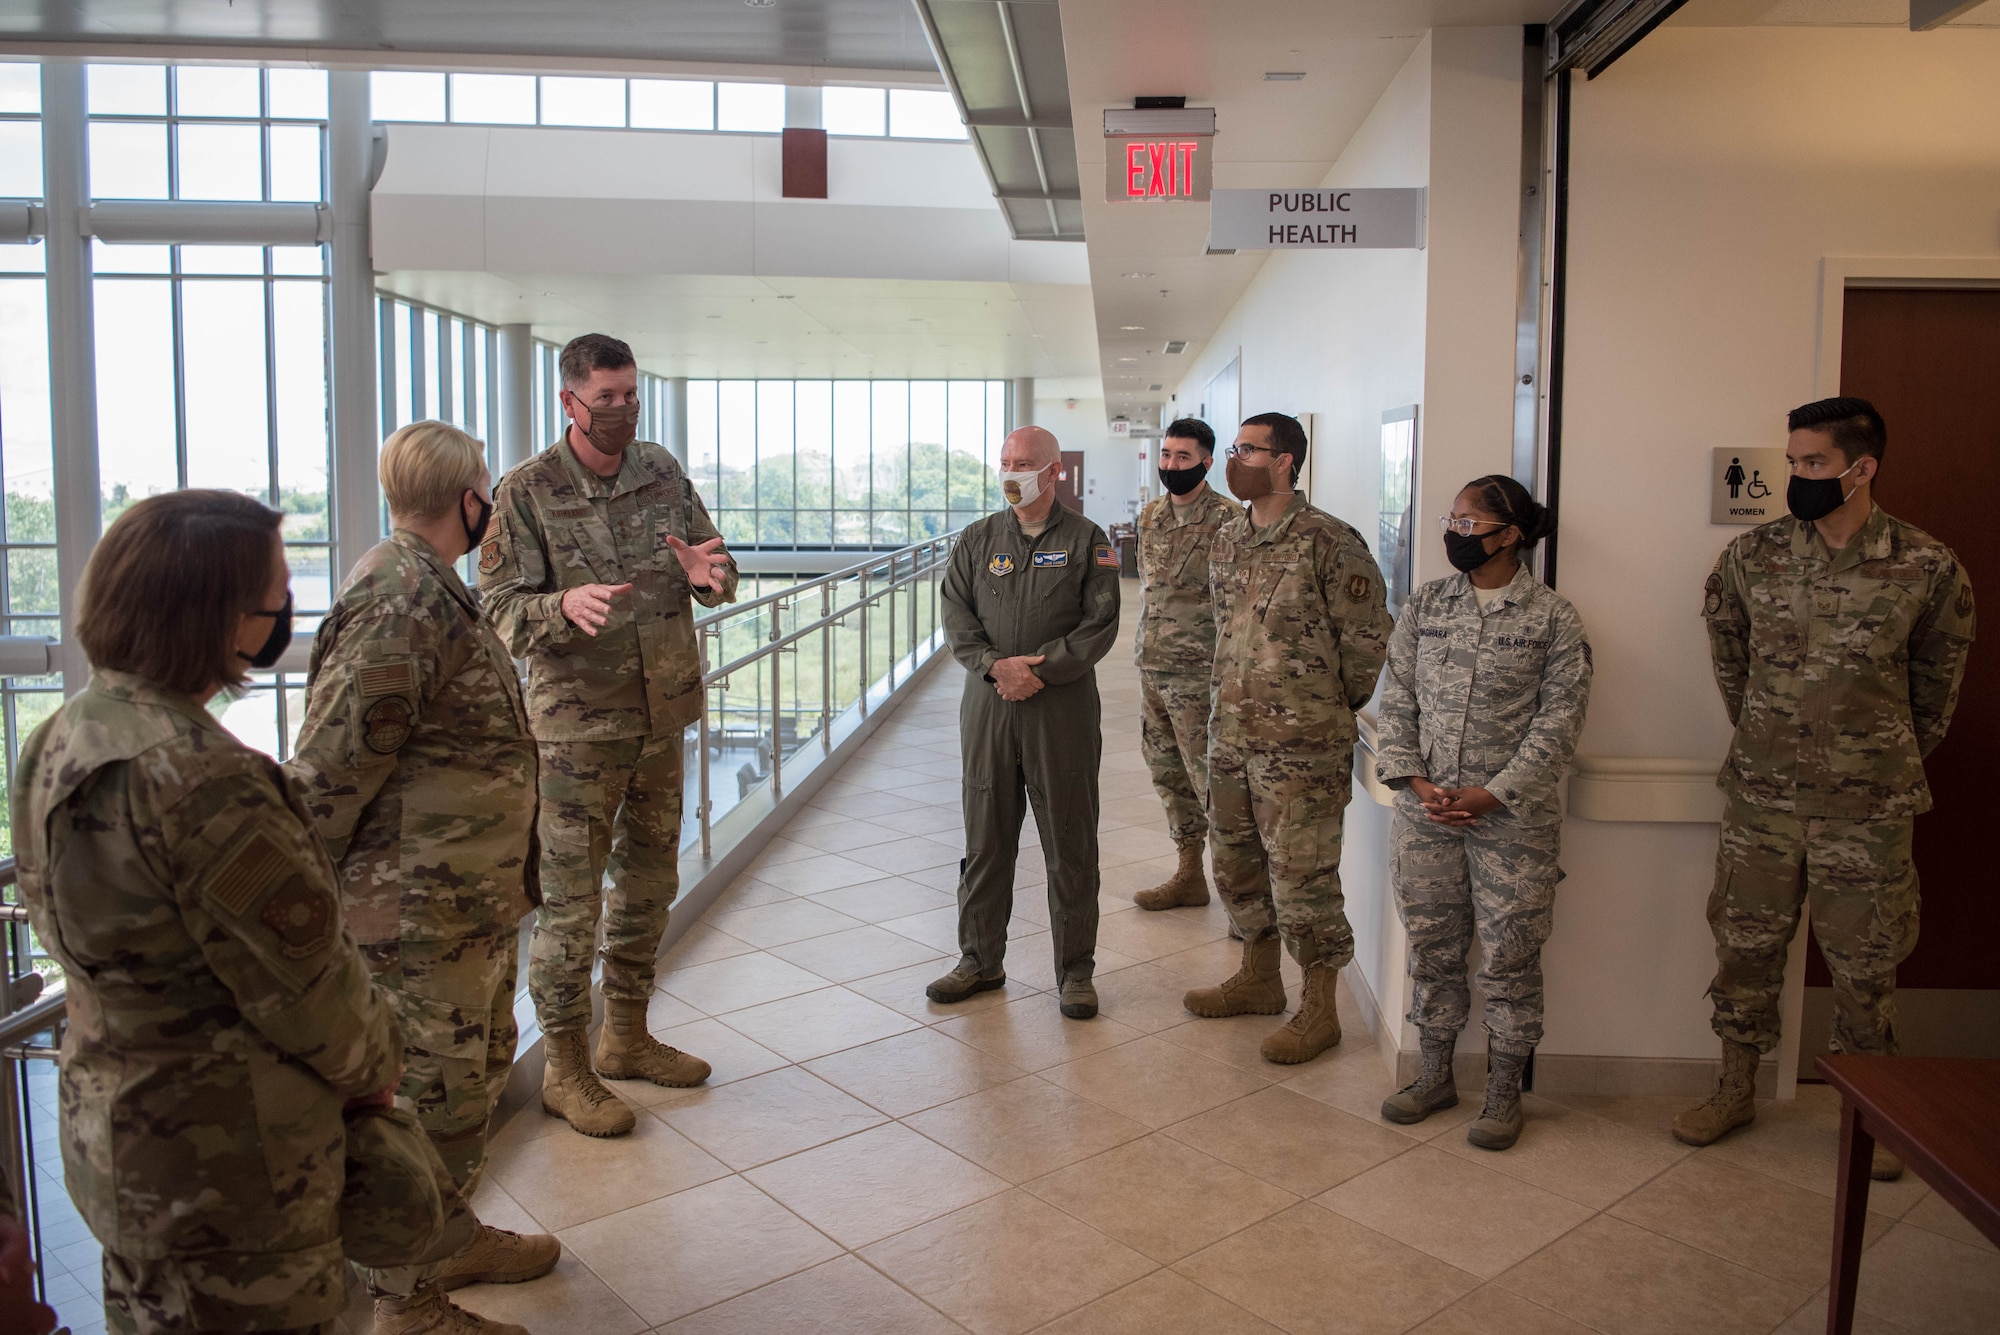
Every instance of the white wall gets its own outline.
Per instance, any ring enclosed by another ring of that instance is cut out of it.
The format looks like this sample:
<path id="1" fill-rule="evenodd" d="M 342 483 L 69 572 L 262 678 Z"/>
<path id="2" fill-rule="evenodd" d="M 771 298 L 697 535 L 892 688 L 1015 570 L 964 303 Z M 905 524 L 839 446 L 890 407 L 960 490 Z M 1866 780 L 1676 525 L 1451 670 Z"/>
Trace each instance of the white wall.
<path id="1" fill-rule="evenodd" d="M 1084 476 L 1079 485 L 1085 515 L 1104 528 L 1130 520 L 1127 502 L 1137 496 L 1141 466 L 1137 457 L 1143 448 L 1142 442 L 1112 437 L 1106 428 L 1107 414 L 1101 393 L 1096 397 L 1058 398 L 1037 393 L 1032 423 L 1054 432 L 1064 450 L 1081 450 L 1085 453 Z"/>
<path id="2" fill-rule="evenodd" d="M 1584 614 L 1598 667 L 1582 749 L 1592 754 L 1720 759 L 1728 739 L 1699 617 L 1701 585 L 1719 549 L 1740 530 L 1707 524 L 1706 475 L 1711 446 L 1782 446 L 1786 410 L 1838 388 L 1816 383 L 1822 257 L 2000 257 L 2000 32 L 1973 29 L 1914 34 L 1893 29 L 1660 28 L 1598 80 L 1575 82 L 1560 587 Z M 1704 990 L 1714 964 L 1703 908 L 1712 873 L 1716 826 L 1568 822 L 1557 933 L 1547 952 L 1550 1052 L 1708 1057 L 1714 1048 Z"/>

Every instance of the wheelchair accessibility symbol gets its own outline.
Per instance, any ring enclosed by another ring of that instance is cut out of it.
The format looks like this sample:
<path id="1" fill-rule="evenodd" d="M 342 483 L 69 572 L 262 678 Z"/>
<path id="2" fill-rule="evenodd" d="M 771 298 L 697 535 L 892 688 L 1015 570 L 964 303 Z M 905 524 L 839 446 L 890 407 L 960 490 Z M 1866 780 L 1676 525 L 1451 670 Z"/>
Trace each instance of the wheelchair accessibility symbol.
<path id="1" fill-rule="evenodd" d="M 1782 476 L 1785 462 L 1783 449 L 1716 449 L 1711 474 L 1711 524 L 1757 524 L 1778 517 L 1780 509 L 1772 504 L 1775 491 L 1774 481 Z"/>

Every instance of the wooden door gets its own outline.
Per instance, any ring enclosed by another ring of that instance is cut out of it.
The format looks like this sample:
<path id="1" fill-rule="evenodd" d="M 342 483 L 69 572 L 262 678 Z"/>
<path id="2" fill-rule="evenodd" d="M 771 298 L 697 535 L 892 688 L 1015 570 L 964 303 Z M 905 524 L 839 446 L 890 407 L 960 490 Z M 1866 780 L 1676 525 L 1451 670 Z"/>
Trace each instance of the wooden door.
<path id="1" fill-rule="evenodd" d="M 2000 736 L 2000 508 L 2000 290 L 1930 289 L 1850 289 L 1845 295 L 1840 394 L 1869 398 L 1885 417 L 1889 442 L 1874 494 L 1884 510 L 1925 530 L 1952 548 L 1967 570 L 1984 614 L 1948 736 L 1925 763 L 1936 806 L 1915 823 L 1915 857 L 1921 879 L 1921 932 L 1915 951 L 1899 970 L 1898 989 L 2000 989 L 2000 896 L 1996 896 L 1990 804 L 1991 753 Z M 1816 948 L 1809 953 L 1808 987 L 1831 985 Z"/>
<path id="2" fill-rule="evenodd" d="M 1060 468 L 1056 488 L 1059 503 L 1067 509 L 1082 512 L 1083 479 L 1085 455 L 1083 451 L 1062 451 Z"/>

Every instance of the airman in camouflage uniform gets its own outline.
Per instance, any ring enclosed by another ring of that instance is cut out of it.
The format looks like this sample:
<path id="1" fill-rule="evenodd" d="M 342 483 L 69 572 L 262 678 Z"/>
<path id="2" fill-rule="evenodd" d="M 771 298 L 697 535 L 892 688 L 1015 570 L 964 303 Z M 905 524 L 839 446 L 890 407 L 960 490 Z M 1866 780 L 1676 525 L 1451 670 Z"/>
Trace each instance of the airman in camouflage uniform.
<path id="1" fill-rule="evenodd" d="M 1265 1059 L 1288 1064 L 1308 1060 L 1340 1041 L 1334 1006 L 1335 978 L 1354 953 L 1339 876 L 1344 810 L 1350 796 L 1356 710 L 1373 695 L 1391 627 L 1380 571 L 1358 532 L 1294 492 L 1273 520 L 1259 527 L 1247 511 L 1224 523 L 1210 551 L 1211 581 L 1220 636 L 1213 665 L 1208 818 L 1218 891 L 1245 946 L 1243 968 L 1219 987 L 1191 990 L 1184 1002 L 1197 1015 L 1278 1014 L 1286 1007 L 1276 948 L 1280 937 L 1305 972 L 1301 1003 L 1292 1020 L 1264 1041 Z M 1248 419 L 1229 466 L 1230 491 L 1255 499 L 1241 452 L 1247 444 L 1302 461 L 1305 445 L 1302 428 L 1265 425 L 1276 413 Z"/>
<path id="2" fill-rule="evenodd" d="M 530 949 L 530 988 L 551 1057 L 543 1107 L 590 1135 L 629 1132 L 633 1116 L 598 1084 L 582 1036 L 590 1017 L 590 978 L 602 907 L 602 958 L 607 1017 L 597 1056 L 597 1074 L 689 1086 L 707 1078 L 708 1065 L 655 1041 L 644 1027 L 656 956 L 677 889 L 686 727 L 701 715 L 704 698 L 692 603 L 713 607 L 735 600 L 736 563 L 719 550 L 719 534 L 680 464 L 662 446 L 630 439 L 637 416 L 636 372 L 624 343 L 590 334 L 564 349 L 565 394 L 574 422 L 565 437 L 503 477 L 497 490 L 493 528 L 479 551 L 479 582 L 492 621 L 514 656 L 527 660 L 527 707 L 539 753 L 542 904 Z M 602 597 L 594 628 L 578 625 L 565 611 L 564 596 L 592 590 Z M 696 586 L 687 574 L 688 550 L 714 554 L 713 582 Z M 603 477 L 579 461 L 578 444 L 617 467 Z M 606 384 L 627 396 L 586 406 Z M 575 376 L 570 365 L 580 344 L 587 354 Z"/>
<path id="3" fill-rule="evenodd" d="M 1489 1127 L 1475 1123 L 1467 1138 L 1483 1148 L 1507 1149 L 1519 1134 L 1517 1072 L 1543 1037 L 1543 981 L 1540 952 L 1552 929 L 1562 815 L 1556 794 L 1583 725 L 1592 671 L 1591 651 L 1577 611 L 1522 564 L 1518 552 L 1550 531 L 1545 511 L 1512 479 L 1483 478 L 1460 494 L 1476 547 L 1469 555 L 1485 585 L 1463 572 L 1423 585 L 1400 610 L 1378 707 L 1377 777 L 1398 793 L 1391 824 L 1392 889 L 1408 938 L 1408 968 L 1414 984 L 1409 1021 L 1420 1030 L 1425 1065 L 1417 1080 L 1383 1104 L 1387 1119 L 1410 1124 L 1457 1102 L 1450 1059 L 1471 1011 L 1466 960 L 1476 933 L 1493 1078 L 1501 1083 Z M 1473 816 L 1440 796 L 1481 789 L 1498 804 Z M 1490 553 L 1480 540 L 1501 540 Z M 1492 502 L 1472 509 L 1490 491 Z"/>
<path id="4" fill-rule="evenodd" d="M 1208 734 L 1216 626 L 1209 580 L 1209 552 L 1217 532 L 1238 510 L 1203 480 L 1190 496 L 1163 495 L 1142 508 L 1137 521 L 1142 607 L 1133 650 L 1142 686 L 1141 744 L 1180 857 L 1175 874 L 1163 885 L 1138 892 L 1133 901 L 1143 909 L 1205 905 L 1210 897 L 1202 863 L 1207 834 Z M 1162 439 L 1188 450 L 1200 442 L 1191 430 L 1177 435 L 1175 422 Z M 1212 453 L 1212 432 L 1202 457 Z"/>
<path id="5" fill-rule="evenodd" d="M 1710 987 L 1714 1029 L 1724 1042 L 1724 1078 L 1715 1098 L 1675 1120 L 1675 1135 L 1690 1143 L 1707 1143 L 1755 1116 L 1751 1090 L 1758 1057 L 1777 1046 L 1784 964 L 1805 901 L 1834 985 L 1833 1045 L 1838 1051 L 1895 1054 L 1894 972 L 1918 938 L 1918 877 L 1910 856 L 1913 818 L 1932 806 L 1922 760 L 1942 741 L 1950 724 L 1974 630 L 1974 596 L 1965 571 L 1948 547 L 1874 505 L 1867 494 L 1886 433 L 1870 404 L 1854 398 L 1809 404 L 1792 414 L 1793 510 L 1815 471 L 1855 480 L 1836 512 L 1811 522 L 1795 515 L 1760 525 L 1727 545 L 1706 584 L 1703 604 L 1716 676 L 1735 732 L 1718 782 L 1727 799 L 1708 918 L 1717 942 L 1718 971 Z M 1842 547 L 1830 547 L 1823 530 L 1845 514 L 1866 515 Z M 1814 451 L 1833 462 L 1815 469 Z"/>
<path id="6" fill-rule="evenodd" d="M 111 1331 L 328 1329 L 346 1303 L 338 1208 L 344 1180 L 342 1103 L 393 1084 L 403 1043 L 392 1013 L 344 928 L 335 871 L 276 763 L 239 743 L 200 705 L 128 673 L 97 670 L 88 687 L 35 732 L 22 751 L 12 800 L 22 890 L 38 937 L 65 969 L 70 997 L 61 1076 L 62 1147 L 67 1190 L 103 1247 L 106 1320 Z"/>
<path id="7" fill-rule="evenodd" d="M 390 468 L 427 454 L 459 468 L 466 484 L 441 516 L 396 516 L 397 530 L 358 561 L 315 636 L 306 692 L 306 714 L 289 771 L 301 787 L 340 873 L 347 920 L 378 983 L 396 1007 L 406 1041 L 400 1096 L 409 1100 L 456 1182 L 469 1195 L 485 1162 L 487 1128 L 514 1059 L 518 1030 L 513 1016 L 519 923 L 529 914 L 535 877 L 536 753 L 513 664 L 448 558 L 467 551 L 474 529 L 462 509 L 490 510 L 480 443 L 446 424 L 426 422 L 403 428 L 383 449 L 384 486 L 394 512 L 401 500 Z M 519 1281 L 546 1273 L 560 1257 L 556 1239 L 484 1228 L 475 1244 L 449 1262 L 404 1273 L 370 1273 L 379 1300 L 476 1281 Z M 378 1332 L 404 1315 L 377 1310 Z M 443 553 L 410 525 L 432 532 Z"/>

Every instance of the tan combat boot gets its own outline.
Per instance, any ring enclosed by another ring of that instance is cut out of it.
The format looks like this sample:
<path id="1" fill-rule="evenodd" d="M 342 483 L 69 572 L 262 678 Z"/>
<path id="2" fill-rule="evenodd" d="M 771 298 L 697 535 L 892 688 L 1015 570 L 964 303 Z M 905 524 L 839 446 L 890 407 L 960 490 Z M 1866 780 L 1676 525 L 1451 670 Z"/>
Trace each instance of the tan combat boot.
<path id="1" fill-rule="evenodd" d="M 456 1306 L 437 1287 L 427 1287 L 408 1298 L 377 1297 L 374 1301 L 374 1335 L 530 1335 L 523 1326 L 488 1319 Z"/>
<path id="2" fill-rule="evenodd" d="M 643 1079 L 664 1087 L 681 1088 L 699 1085 L 712 1073 L 710 1063 L 653 1039 L 647 1028 L 648 1003 L 644 1000 L 606 998 L 606 1019 L 601 1029 L 596 1052 L 596 1071 L 603 1080 Z"/>
<path id="3" fill-rule="evenodd" d="M 1711 1144 L 1733 1129 L 1750 1124 L 1755 1118 L 1754 1092 L 1756 1070 L 1761 1057 L 1756 1046 L 1725 1039 L 1723 1043 L 1723 1070 L 1716 1092 L 1705 1102 L 1676 1116 L 1672 1124 L 1672 1135 L 1683 1143 L 1699 1147 Z"/>
<path id="4" fill-rule="evenodd" d="M 1187 906 L 1191 907 L 1205 905 L 1209 902 L 1210 894 L 1203 868 L 1203 842 L 1196 841 L 1179 845 L 1179 865 L 1174 874 L 1161 885 L 1134 894 L 1134 903 L 1142 909 L 1155 911 Z"/>
<path id="5" fill-rule="evenodd" d="M 630 1109 L 604 1086 L 591 1069 L 586 1034 L 581 1026 L 572 1026 L 545 1034 L 546 1061 L 542 1097 L 543 1112 L 565 1120 L 580 1133 L 600 1138 L 620 1136 L 632 1131 L 636 1118 Z"/>
<path id="6" fill-rule="evenodd" d="M 1496 1151 L 1508 1149 L 1518 1140 L 1524 1121 L 1521 1099 L 1521 1085 L 1530 1053 L 1512 1053 L 1494 1048 L 1489 1050 L 1489 1067 L 1486 1093 L 1481 1115 L 1468 1126 L 1466 1140 L 1475 1147 Z"/>
<path id="7" fill-rule="evenodd" d="M 1416 1124 L 1426 1119 L 1431 1113 L 1455 1107 L 1458 1101 L 1453 1068 L 1453 1060 L 1457 1035 L 1449 1029 L 1429 1028 L 1421 1031 L 1422 1067 L 1415 1080 L 1383 1101 L 1380 1112 L 1383 1119 L 1400 1124 Z"/>
<path id="8" fill-rule="evenodd" d="M 1280 944 L 1275 934 L 1246 941 L 1239 971 L 1217 986 L 1189 990 L 1184 997 L 1184 1008 L 1198 1016 L 1218 1018 L 1242 1014 L 1270 1015 L 1284 1013 L 1286 1001 L 1280 966 Z"/>
<path id="9" fill-rule="evenodd" d="M 431 1278 L 438 1289 L 448 1291 L 474 1283 L 517 1283 L 539 1278 L 554 1268 L 560 1258 L 562 1248 L 555 1236 L 544 1234 L 519 1234 L 482 1223 L 472 1242 L 463 1250 L 448 1260 Z"/>
<path id="10" fill-rule="evenodd" d="M 1338 1044 L 1343 1037 L 1335 1006 L 1335 987 L 1338 975 L 1338 968 L 1315 962 L 1305 966 L 1300 1005 L 1289 1022 L 1265 1038 L 1260 1048 L 1263 1059 L 1278 1064 L 1299 1064 L 1310 1060 Z"/>

